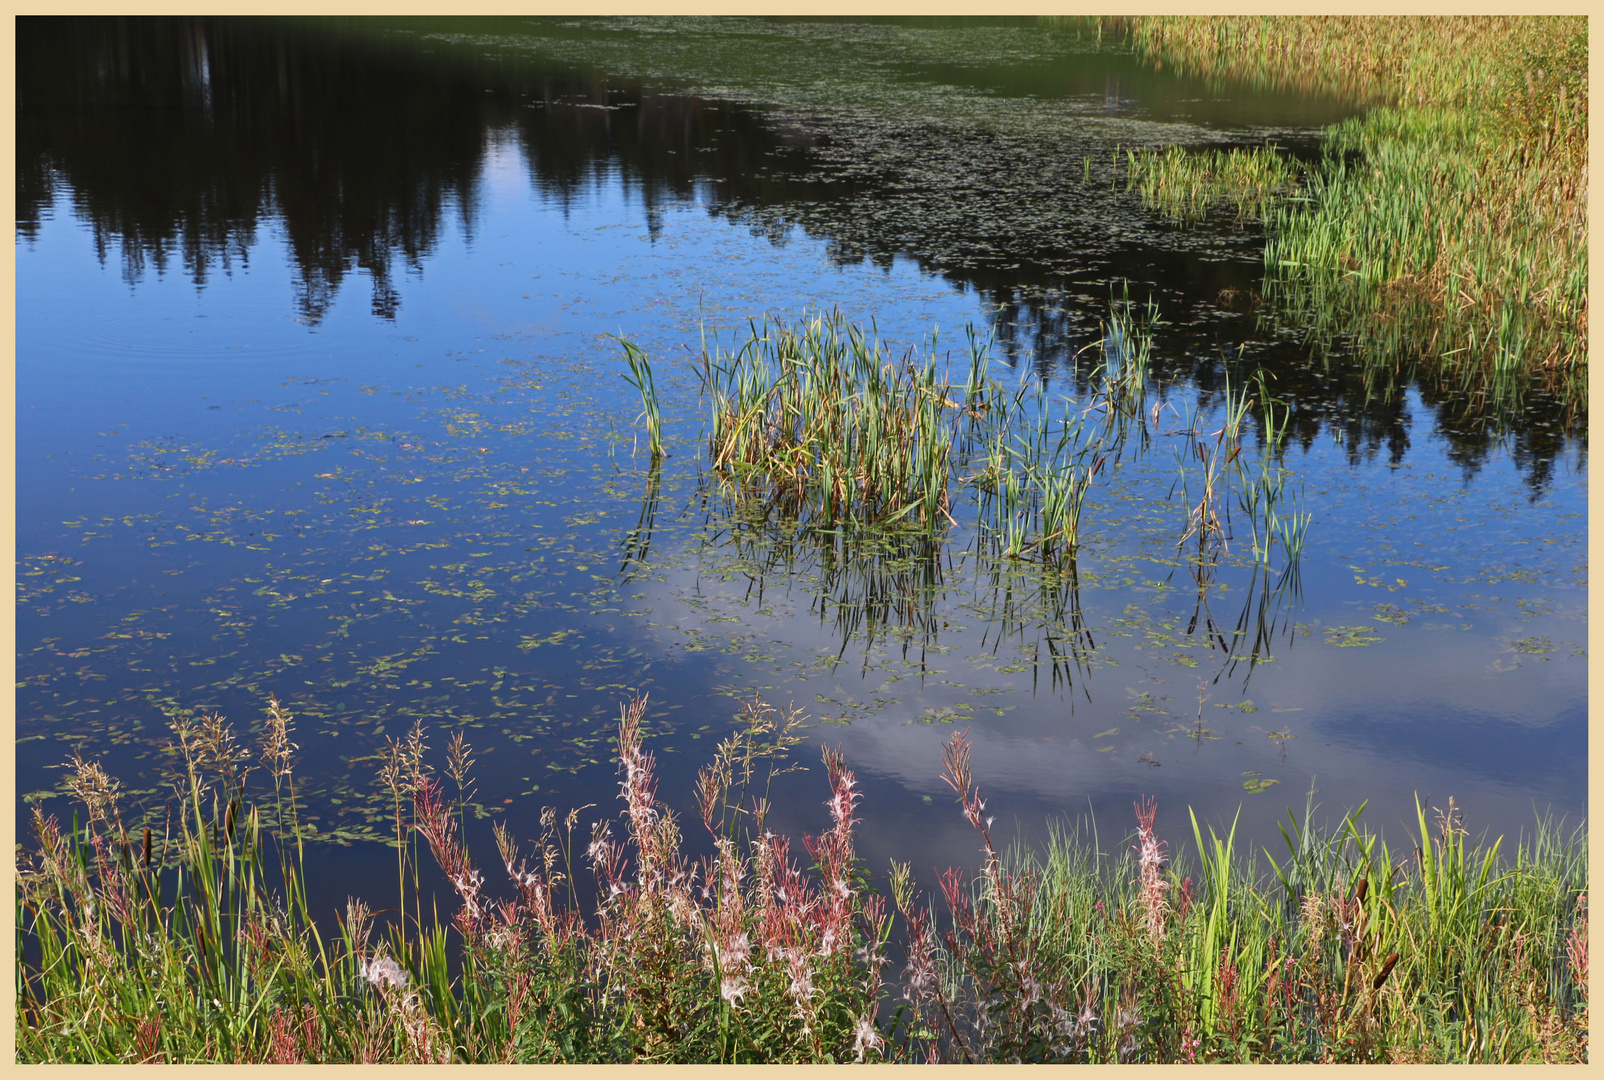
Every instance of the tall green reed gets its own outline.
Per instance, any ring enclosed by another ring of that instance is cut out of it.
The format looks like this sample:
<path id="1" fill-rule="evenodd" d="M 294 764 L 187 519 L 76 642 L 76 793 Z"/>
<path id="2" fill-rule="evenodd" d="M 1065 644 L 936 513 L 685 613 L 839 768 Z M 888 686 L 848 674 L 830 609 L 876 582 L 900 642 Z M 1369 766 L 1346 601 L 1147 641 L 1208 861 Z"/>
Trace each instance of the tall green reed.
<path id="1" fill-rule="evenodd" d="M 642 417 L 648 433 L 650 454 L 653 461 L 659 461 L 664 455 L 662 440 L 662 422 L 660 406 L 650 361 L 646 353 L 632 342 L 620 339 L 629 373 L 624 376 L 625 381 L 637 390 L 643 406 Z"/>

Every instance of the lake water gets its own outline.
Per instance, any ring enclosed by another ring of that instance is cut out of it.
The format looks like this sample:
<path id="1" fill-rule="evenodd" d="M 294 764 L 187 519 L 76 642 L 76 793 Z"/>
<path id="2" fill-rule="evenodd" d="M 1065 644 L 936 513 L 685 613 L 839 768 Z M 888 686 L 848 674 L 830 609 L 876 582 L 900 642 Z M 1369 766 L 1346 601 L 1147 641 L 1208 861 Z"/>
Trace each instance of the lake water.
<path id="1" fill-rule="evenodd" d="M 160 817 L 169 715 L 217 711 L 256 734 L 270 693 L 296 714 L 297 786 L 328 845 L 311 848 L 331 904 L 390 865 L 377 753 L 421 719 L 439 764 L 453 732 L 473 744 L 480 815 L 534 836 L 542 806 L 617 811 L 612 744 L 620 703 L 644 690 L 663 799 L 694 820 L 693 778 L 750 694 L 809 713 L 803 771 L 776 782 L 774 827 L 816 831 L 826 822 L 818 745 L 840 746 L 863 783 L 863 853 L 878 874 L 894 856 L 921 874 L 975 861 L 977 843 L 940 778 L 942 741 L 968 729 L 977 781 L 1006 836 L 1092 815 L 1104 850 L 1120 851 L 1138 797 L 1157 797 L 1160 833 L 1179 845 L 1188 808 L 1278 849 L 1277 823 L 1311 791 L 1327 817 L 1369 801 L 1363 818 L 1402 846 L 1415 804 L 1464 806 L 1469 829 L 1514 835 L 1545 813 L 1581 821 L 1587 793 L 1585 425 L 1533 392 L 1521 413 L 1492 420 L 1435 384 L 1372 385 L 1260 303 L 1262 233 L 1227 216 L 1192 229 L 1169 225 L 1126 190 L 1122 153 L 1133 146 L 1277 144 L 1308 158 L 1346 107 L 1147 71 L 1126 49 L 1029 20 L 452 20 L 355 22 L 23 20 L 18 22 L 17 465 L 18 801 L 69 814 L 58 766 L 75 751 L 97 757 Z M 704 496 L 704 413 L 691 361 L 709 340 L 738 346 L 752 321 L 835 309 L 893 343 L 967 358 L 966 327 L 991 340 L 992 375 L 1033 395 L 1086 401 L 1089 355 L 1115 295 L 1158 307 L 1148 400 L 1214 431 L 1225 384 L 1260 369 L 1292 413 L 1284 463 L 1311 519 L 1298 573 L 1256 567 L 1240 531 L 1203 585 L 1178 542 L 1188 519 L 1175 438 L 1161 435 L 1092 485 L 1072 594 L 1043 595 L 1038 571 L 981 557 L 968 524 L 954 532 L 934 573 L 830 561 L 816 547 L 736 530 Z M 653 478 L 616 334 L 654 357 L 671 455 Z"/>

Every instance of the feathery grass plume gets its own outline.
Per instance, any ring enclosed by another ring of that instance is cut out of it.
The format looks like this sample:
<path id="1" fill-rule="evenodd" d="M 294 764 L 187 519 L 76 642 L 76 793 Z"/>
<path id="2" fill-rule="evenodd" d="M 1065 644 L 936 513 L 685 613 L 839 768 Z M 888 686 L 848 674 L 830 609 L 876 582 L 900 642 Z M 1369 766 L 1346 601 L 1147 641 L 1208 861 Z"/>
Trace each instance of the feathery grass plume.
<path id="1" fill-rule="evenodd" d="M 268 720 L 263 746 L 262 762 L 277 783 L 289 779 L 293 771 L 292 762 L 293 752 L 300 747 L 289 739 L 291 715 L 285 712 L 275 696 L 269 695 Z"/>

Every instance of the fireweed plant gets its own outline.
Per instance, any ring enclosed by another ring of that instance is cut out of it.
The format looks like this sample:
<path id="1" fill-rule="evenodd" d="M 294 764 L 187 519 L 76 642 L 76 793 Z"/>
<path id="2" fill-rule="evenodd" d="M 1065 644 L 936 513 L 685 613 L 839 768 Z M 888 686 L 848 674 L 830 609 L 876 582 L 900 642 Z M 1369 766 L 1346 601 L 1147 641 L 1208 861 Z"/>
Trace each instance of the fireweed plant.
<path id="1" fill-rule="evenodd" d="M 462 840 L 471 749 L 459 735 L 447 750 L 455 800 L 431 765 L 421 726 L 384 756 L 379 782 L 399 797 L 397 848 L 402 895 L 387 917 L 353 897 L 327 935 L 307 902 L 305 836 L 295 798 L 290 716 L 273 701 L 258 762 L 217 716 L 177 720 L 173 795 L 165 827 L 125 828 L 117 782 L 95 762 L 74 758 L 67 787 L 84 811 L 68 826 L 34 809 L 32 849 L 18 860 L 16 1056 L 22 1062 L 858 1062 L 1585 1061 L 1587 1045 L 1587 839 L 1545 821 L 1508 856 L 1502 843 L 1471 844 L 1458 807 L 1418 812 L 1419 834 L 1399 853 L 1359 824 L 1356 810 L 1330 833 L 1315 827 L 1313 804 L 1283 827 L 1286 852 L 1262 874 L 1235 837 L 1191 820 L 1196 856 L 1168 855 L 1152 799 L 1136 803 L 1137 829 L 1125 852 L 1106 853 L 1074 831 L 1055 831 L 1045 853 L 998 850 L 964 733 L 946 744 L 944 778 L 983 845 L 978 874 L 949 870 L 939 877 L 940 911 L 915 892 L 911 866 L 893 861 L 883 894 L 854 851 L 861 792 L 839 752 L 824 750 L 825 829 L 802 839 L 805 856 L 767 826 L 771 779 L 793 769 L 803 716 L 752 699 L 697 780 L 696 803 L 711 853 L 692 858 L 679 819 L 657 799 L 654 756 L 643 745 L 644 697 L 623 708 L 617 739 L 622 810 L 589 825 L 545 809 L 535 850 L 524 857 L 508 825 L 494 830 L 506 882 L 494 889 Z M 425 847 L 444 875 L 456 910 L 426 894 L 420 863 Z M 582 862 L 596 884 L 583 903 L 573 878 Z M 271 791 L 246 785 L 256 770 L 272 779 Z"/>

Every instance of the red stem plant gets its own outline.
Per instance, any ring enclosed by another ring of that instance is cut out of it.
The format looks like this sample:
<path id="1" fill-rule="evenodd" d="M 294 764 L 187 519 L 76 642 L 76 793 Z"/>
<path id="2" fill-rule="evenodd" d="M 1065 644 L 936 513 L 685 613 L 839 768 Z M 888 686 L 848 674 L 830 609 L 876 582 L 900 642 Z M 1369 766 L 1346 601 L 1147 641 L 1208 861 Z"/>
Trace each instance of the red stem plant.
<path id="1" fill-rule="evenodd" d="M 402 895 L 375 941 L 375 912 L 353 898 L 334 937 L 325 940 L 306 897 L 292 778 L 288 714 L 270 705 L 264 762 L 274 781 L 270 839 L 261 808 L 246 802 L 244 755 L 218 717 L 178 722 L 177 813 L 163 835 L 125 825 L 116 782 L 95 763 L 73 760 L 67 787 L 88 811 L 70 830 L 36 810 L 34 847 L 18 866 L 17 1056 L 24 1061 L 745 1062 L 913 1061 L 1320 1062 L 1586 1060 L 1587 948 L 1585 844 L 1547 824 L 1497 867 L 1498 842 L 1471 851 L 1456 807 L 1439 814 L 1434 834 L 1419 811 L 1419 844 L 1400 858 L 1348 815 L 1334 834 L 1294 820 L 1272 882 L 1234 857 L 1233 840 L 1194 823 L 1196 879 L 1166 862 L 1153 801 L 1138 802 L 1131 854 L 1114 860 L 1075 839 L 1055 835 L 1045 862 L 1025 851 L 999 852 L 964 733 L 945 746 L 945 779 L 981 843 L 978 875 L 949 870 L 938 878 L 946 918 L 915 899 L 910 866 L 892 862 L 890 893 L 906 923 L 901 987 L 881 982 L 892 919 L 855 852 L 859 783 L 837 751 L 824 750 L 828 827 L 802 839 L 806 860 L 767 825 L 771 778 L 786 771 L 800 716 L 752 701 L 695 786 L 709 853 L 691 858 L 674 813 L 658 799 L 643 697 L 625 707 L 619 724 L 620 814 L 593 827 L 585 853 L 600 894 L 593 918 L 581 913 L 572 875 L 579 813 L 542 812 L 536 852 L 524 858 L 507 826 L 494 831 L 512 895 L 496 896 L 463 840 L 470 749 L 459 735 L 449 750 L 457 799 L 428 771 L 421 727 L 384 757 L 382 779 L 396 803 Z M 427 845 L 458 903 L 426 920 L 420 850 Z M 263 854 L 274 846 L 281 866 L 270 876 Z"/>

